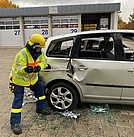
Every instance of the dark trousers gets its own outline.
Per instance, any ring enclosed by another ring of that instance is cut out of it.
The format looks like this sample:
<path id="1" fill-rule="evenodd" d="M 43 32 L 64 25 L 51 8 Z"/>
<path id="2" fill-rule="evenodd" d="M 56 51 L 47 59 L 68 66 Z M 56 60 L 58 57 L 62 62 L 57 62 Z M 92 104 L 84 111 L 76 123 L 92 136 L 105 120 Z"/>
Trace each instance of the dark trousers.
<path id="1" fill-rule="evenodd" d="M 12 105 L 12 109 L 22 109 L 22 106 L 24 94 L 24 87 L 22 86 L 15 86 L 14 89 L 14 99 Z M 30 86 L 30 90 L 32 90 L 34 92 L 35 96 L 35 98 L 38 98 L 44 96 L 44 89 L 39 80 L 38 82 L 37 80 L 36 84 Z M 21 121 L 21 112 L 15 112 L 17 113 L 11 112 L 10 123 L 11 124 L 19 124 Z M 46 106 L 46 101 L 47 100 L 44 99 L 36 101 L 36 109 L 44 109 Z"/>

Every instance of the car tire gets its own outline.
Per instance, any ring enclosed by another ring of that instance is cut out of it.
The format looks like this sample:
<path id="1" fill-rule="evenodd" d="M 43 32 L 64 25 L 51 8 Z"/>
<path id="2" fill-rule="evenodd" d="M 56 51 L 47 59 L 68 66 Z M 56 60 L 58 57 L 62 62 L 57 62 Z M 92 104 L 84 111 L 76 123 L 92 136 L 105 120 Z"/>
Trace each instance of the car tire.
<path id="1" fill-rule="evenodd" d="M 49 105 L 53 110 L 60 111 L 71 110 L 75 109 L 78 103 L 78 96 L 75 89 L 72 86 L 68 84 L 63 82 L 58 82 L 60 83 L 56 83 L 49 88 L 47 94 L 47 100 Z"/>

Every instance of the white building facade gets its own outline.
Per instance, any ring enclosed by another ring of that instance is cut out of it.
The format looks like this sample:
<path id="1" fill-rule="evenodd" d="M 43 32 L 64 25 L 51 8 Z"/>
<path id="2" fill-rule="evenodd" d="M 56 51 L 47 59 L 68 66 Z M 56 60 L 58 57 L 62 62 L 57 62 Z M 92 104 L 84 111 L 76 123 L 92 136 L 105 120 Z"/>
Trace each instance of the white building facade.
<path id="1" fill-rule="evenodd" d="M 118 21 L 118 13 L 120 10 L 120 3 L 109 3 L 107 4 L 98 4 L 70 5 L 39 7 L 22 8 L 6 9 L 0 9 L 0 47 L 24 47 L 27 40 L 28 40 L 29 36 L 33 34 L 34 33 L 38 33 L 42 35 L 46 38 L 51 36 L 64 34 L 69 33 L 74 33 L 82 31 L 94 30 L 105 29 L 117 29 Z"/>

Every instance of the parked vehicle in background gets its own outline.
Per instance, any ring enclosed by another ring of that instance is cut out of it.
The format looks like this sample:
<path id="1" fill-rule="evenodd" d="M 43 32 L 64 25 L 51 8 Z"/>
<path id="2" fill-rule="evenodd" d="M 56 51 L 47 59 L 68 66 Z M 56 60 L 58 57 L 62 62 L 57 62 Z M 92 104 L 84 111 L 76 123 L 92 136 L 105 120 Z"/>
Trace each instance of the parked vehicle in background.
<path id="1" fill-rule="evenodd" d="M 75 108 L 79 102 L 102 103 L 127 104 L 134 104 L 134 63 L 133 59 L 134 41 L 134 31 L 130 30 L 97 30 L 95 31 L 89 31 L 81 32 L 73 34 L 67 34 L 48 38 L 46 42 L 46 47 L 44 51 L 48 62 L 52 68 L 48 73 L 44 71 L 40 73 L 40 77 L 43 85 L 44 85 L 47 98 L 49 104 L 54 110 L 63 111 L 67 110 L 71 110 Z"/>

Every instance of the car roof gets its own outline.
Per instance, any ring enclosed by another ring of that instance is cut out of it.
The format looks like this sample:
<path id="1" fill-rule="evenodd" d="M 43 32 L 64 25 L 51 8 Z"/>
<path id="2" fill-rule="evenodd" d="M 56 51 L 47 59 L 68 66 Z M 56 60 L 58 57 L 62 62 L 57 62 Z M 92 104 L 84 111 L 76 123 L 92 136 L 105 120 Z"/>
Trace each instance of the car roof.
<path id="1" fill-rule="evenodd" d="M 85 31 L 73 33 L 71 33 L 59 35 L 48 37 L 46 41 L 46 45 L 44 49 L 44 52 L 46 52 L 48 47 L 49 47 L 51 41 L 56 40 L 63 38 L 74 37 L 82 35 L 94 34 L 105 33 L 128 33 L 132 34 L 130 33 L 134 34 L 134 30 L 94 30 L 92 31 Z"/>
<path id="2" fill-rule="evenodd" d="M 95 30 L 91 31 L 85 31 L 81 32 L 71 33 L 59 35 L 48 37 L 48 39 L 46 40 L 52 39 L 50 40 L 57 39 L 65 37 L 70 37 L 75 36 L 82 35 L 86 34 L 84 35 L 88 34 L 92 34 L 103 33 L 115 33 L 113 32 L 118 33 L 118 32 L 121 33 L 134 33 L 134 30 Z"/>

